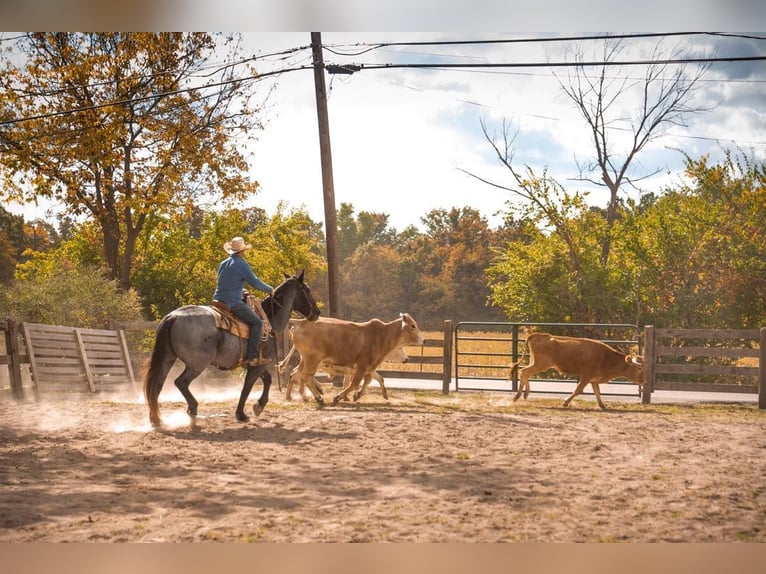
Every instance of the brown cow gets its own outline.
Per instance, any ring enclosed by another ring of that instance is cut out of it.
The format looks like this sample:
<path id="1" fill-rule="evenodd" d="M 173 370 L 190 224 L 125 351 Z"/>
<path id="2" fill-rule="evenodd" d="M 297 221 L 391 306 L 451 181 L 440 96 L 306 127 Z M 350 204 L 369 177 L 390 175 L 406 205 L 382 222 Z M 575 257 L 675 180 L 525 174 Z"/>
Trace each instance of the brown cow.
<path id="1" fill-rule="evenodd" d="M 298 381 L 308 387 L 319 404 L 323 404 L 322 393 L 315 381 L 314 376 L 321 362 L 353 370 L 351 381 L 333 398 L 333 405 L 343 399 L 353 390 L 357 389 L 363 378 L 372 374 L 389 353 L 398 347 L 423 344 L 423 336 L 415 321 L 410 315 L 405 313 L 395 320 L 388 322 L 375 319 L 360 323 L 331 318 L 321 318 L 315 321 L 297 321 L 292 334 L 294 345 L 302 357 L 298 370 L 291 378 L 296 377 Z"/>
<path id="2" fill-rule="evenodd" d="M 593 387 L 599 406 L 605 408 L 600 395 L 599 384 L 604 383 L 616 378 L 626 378 L 643 388 L 644 376 L 641 356 L 624 354 L 600 341 L 590 339 L 551 335 L 546 333 L 532 333 L 527 338 L 527 346 L 530 357 L 528 365 L 520 370 L 520 385 L 514 401 L 519 399 L 523 392 L 525 399 L 530 393 L 529 376 L 553 368 L 560 373 L 580 376 L 575 390 L 563 403 L 567 407 L 574 397 L 581 393 L 589 382 Z M 509 380 L 521 361 L 523 358 L 510 366 Z"/>
<path id="3" fill-rule="evenodd" d="M 317 368 L 317 372 L 327 373 L 331 378 L 339 374 L 344 376 L 344 386 L 349 384 L 354 373 L 354 368 L 333 365 L 323 361 Z M 377 381 L 381 388 L 383 399 L 388 400 L 387 392 L 382 375 L 377 370 L 373 370 L 370 374 L 365 374 L 363 386 L 353 396 L 353 400 L 356 401 L 365 393 L 366 388 L 373 379 Z M 404 348 L 400 346 L 396 348 L 384 358 L 383 362 L 389 362 L 404 363 L 408 361 L 408 357 Z M 285 395 L 285 399 L 289 401 L 292 400 L 291 394 L 293 381 L 293 377 L 299 370 L 301 366 L 300 363 L 293 368 L 288 379 Z M 289 361 L 296 349 L 294 344 L 284 358 L 278 365 L 279 372 L 284 372 Z M 304 397 L 304 388 L 301 383 L 299 391 L 301 397 Z"/>

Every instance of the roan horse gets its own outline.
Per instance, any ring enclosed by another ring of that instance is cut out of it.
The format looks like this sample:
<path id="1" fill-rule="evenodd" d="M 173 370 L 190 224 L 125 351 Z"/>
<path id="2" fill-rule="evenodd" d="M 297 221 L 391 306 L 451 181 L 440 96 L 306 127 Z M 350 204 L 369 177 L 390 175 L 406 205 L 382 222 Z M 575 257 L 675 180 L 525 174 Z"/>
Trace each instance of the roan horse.
<path id="1" fill-rule="evenodd" d="M 166 378 L 176 359 L 184 363 L 186 369 L 173 381 L 188 403 L 187 412 L 194 422 L 197 412 L 198 403 L 189 390 L 189 385 L 210 364 L 225 370 L 233 369 L 239 364 L 240 352 L 240 338 L 227 331 L 217 328 L 213 315 L 216 311 L 209 306 L 187 305 L 170 312 L 161 321 L 157 329 L 155 342 L 144 381 L 144 393 L 149 406 L 149 416 L 151 424 L 156 427 L 161 425 L 159 410 L 159 396 Z M 276 351 L 274 333 L 281 333 L 287 327 L 292 311 L 296 311 L 311 321 L 316 320 L 320 313 L 302 272 L 296 276 L 285 275 L 285 281 L 274 290 L 274 294 L 263 299 L 262 306 L 272 327 L 271 339 L 264 344 L 264 356 L 274 358 Z M 267 403 L 272 378 L 265 365 L 248 367 L 236 411 L 236 418 L 243 422 L 250 419 L 244 412 L 245 403 L 257 378 L 263 379 L 263 392 L 253 408 L 256 417 L 260 414 Z"/>

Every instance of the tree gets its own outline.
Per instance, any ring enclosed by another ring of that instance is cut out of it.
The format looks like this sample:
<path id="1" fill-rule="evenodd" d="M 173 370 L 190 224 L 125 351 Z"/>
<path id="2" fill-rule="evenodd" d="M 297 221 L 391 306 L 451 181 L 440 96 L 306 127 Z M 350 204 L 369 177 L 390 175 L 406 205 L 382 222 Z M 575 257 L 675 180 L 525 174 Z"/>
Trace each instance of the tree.
<path id="1" fill-rule="evenodd" d="M 0 205 L 0 283 L 9 283 L 13 278 L 16 266 L 24 249 L 24 220 L 22 216 L 14 215 L 9 212 Z"/>
<path id="2" fill-rule="evenodd" d="M 552 226 L 548 223 L 540 206 L 523 217 L 536 222 L 536 233 L 527 227 L 524 233 L 512 238 L 497 254 L 488 271 L 491 283 L 491 298 L 494 304 L 503 309 L 507 317 L 515 321 L 559 322 L 564 321 L 578 322 L 615 320 L 622 323 L 622 310 L 616 305 L 614 294 L 624 288 L 624 284 L 613 283 L 607 270 L 601 267 L 598 260 L 598 239 L 603 223 L 599 214 L 580 201 L 569 201 L 567 210 L 556 211 L 556 224 Z"/>
<path id="3" fill-rule="evenodd" d="M 705 157 L 698 160 L 687 159 L 687 174 L 691 183 L 680 188 L 668 190 L 639 213 L 639 218 L 619 223 L 614 248 L 636 264 L 638 285 L 637 312 L 641 318 L 656 325 L 689 328 L 760 328 L 766 320 L 766 304 L 763 297 L 753 296 L 766 290 L 766 173 L 763 165 L 742 156 L 735 158 L 727 151 L 725 160 L 719 165 L 710 165 Z"/>
<path id="4" fill-rule="evenodd" d="M 48 261 L 55 257 L 55 263 L 39 265 L 36 270 L 18 279 L 7 288 L 0 291 L 0 317 L 7 317 L 19 322 L 25 321 L 37 323 L 93 328 L 107 328 L 110 320 L 137 320 L 142 318 L 140 298 L 134 290 L 120 289 L 117 282 L 106 277 L 103 269 L 96 266 L 80 266 L 66 259 L 62 252 L 46 252 L 37 254 L 32 259 L 39 257 Z"/>
<path id="5" fill-rule="evenodd" d="M 207 304 L 211 299 L 216 286 L 216 272 L 219 262 L 227 256 L 223 249 L 224 242 L 240 234 L 254 247 L 244 254 L 257 276 L 274 287 L 284 279 L 284 273 L 292 274 L 302 269 L 306 270 L 308 280 L 313 286 L 313 279 L 325 266 L 321 256 L 321 224 L 314 223 L 303 210 L 288 211 L 282 203 L 272 217 L 266 217 L 262 210 L 255 208 L 243 210 L 232 209 L 219 212 L 198 213 L 185 221 L 177 222 L 158 217 L 152 218 L 139 242 L 140 254 L 136 260 L 134 279 L 135 286 L 147 303 L 150 314 L 157 318 L 184 304 Z"/>
<path id="6" fill-rule="evenodd" d="M 439 328 L 444 319 L 487 321 L 501 318 L 501 312 L 489 307 L 489 291 L 485 271 L 492 261 L 492 234 L 485 219 L 472 207 L 433 210 L 421 219 L 426 229 L 425 233 L 413 233 L 406 229 L 399 241 L 402 258 L 398 273 L 403 292 L 407 294 L 405 309 L 410 310 L 424 327 Z"/>
<path id="7" fill-rule="evenodd" d="M 255 192 L 258 184 L 247 177 L 248 167 L 237 137 L 261 127 L 251 103 L 254 96 L 245 79 L 254 73 L 240 62 L 236 37 L 225 39 L 230 52 L 224 57 L 212 35 L 199 33 L 33 33 L 19 41 L 24 63 L 8 57 L 0 82 L 0 196 L 22 202 L 44 197 L 61 202 L 72 216 L 90 215 L 100 227 L 104 258 L 109 274 L 124 288 L 129 287 L 136 243 L 151 214 L 185 215 L 195 206 L 217 198 L 242 199 Z"/>
<path id="8" fill-rule="evenodd" d="M 566 78 L 559 78 L 560 88 L 572 101 L 587 125 L 594 148 L 595 157 L 579 165 L 580 179 L 609 189 L 609 200 L 606 212 L 607 229 L 612 230 L 617 217 L 620 189 L 626 184 L 636 187 L 639 181 L 657 173 L 634 174 L 633 169 L 637 155 L 648 143 L 664 134 L 665 129 L 671 125 L 682 124 L 686 115 L 702 111 L 706 108 L 692 106 L 692 101 L 698 86 L 710 64 L 701 64 L 689 75 L 684 65 L 662 63 L 668 59 L 677 59 L 683 56 L 683 48 L 679 45 L 668 54 L 661 42 L 655 45 L 650 56 L 652 63 L 645 66 L 643 79 L 633 80 L 621 73 L 621 67 L 612 65 L 626 49 L 625 40 L 605 38 L 593 56 L 604 65 L 593 67 L 575 66 Z M 601 265 L 606 266 L 610 255 L 611 233 L 606 233 L 601 240 Z M 576 63 L 590 60 L 581 45 L 576 45 L 571 57 Z M 635 100 L 634 113 L 626 123 L 623 119 Z"/>
<path id="9" fill-rule="evenodd" d="M 344 300 L 344 318 L 357 321 L 365 321 L 375 317 L 388 321 L 397 317 L 403 311 L 400 305 L 401 297 L 401 288 L 397 271 L 401 258 L 394 248 L 367 242 L 357 249 L 344 266 L 343 278 L 345 295 Z"/>
<path id="10" fill-rule="evenodd" d="M 357 248 L 368 243 L 373 243 L 379 245 L 392 245 L 396 237 L 396 232 L 388 227 L 388 214 L 362 211 L 355 217 L 354 207 L 348 203 L 341 203 L 337 218 L 338 222 L 340 255 L 341 262 L 353 255 Z"/>

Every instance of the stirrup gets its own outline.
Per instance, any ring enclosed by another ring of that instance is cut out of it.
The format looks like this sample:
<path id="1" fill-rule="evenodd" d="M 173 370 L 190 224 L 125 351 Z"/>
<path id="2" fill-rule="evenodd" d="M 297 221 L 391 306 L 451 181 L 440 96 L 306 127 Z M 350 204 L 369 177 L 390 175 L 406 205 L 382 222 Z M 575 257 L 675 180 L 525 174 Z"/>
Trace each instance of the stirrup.
<path id="1" fill-rule="evenodd" d="M 251 367 L 256 366 L 260 366 L 264 365 L 269 364 L 274 360 L 270 358 L 264 358 L 261 354 L 256 358 L 245 361 L 245 365 Z"/>

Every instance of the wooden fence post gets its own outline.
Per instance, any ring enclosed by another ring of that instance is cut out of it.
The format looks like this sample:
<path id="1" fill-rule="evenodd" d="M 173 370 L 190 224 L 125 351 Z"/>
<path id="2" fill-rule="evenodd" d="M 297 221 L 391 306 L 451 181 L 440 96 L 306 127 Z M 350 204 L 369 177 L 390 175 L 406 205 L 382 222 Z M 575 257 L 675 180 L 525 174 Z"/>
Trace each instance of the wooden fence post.
<path id="1" fill-rule="evenodd" d="M 449 394 L 450 387 L 452 380 L 452 363 L 453 335 L 452 320 L 444 320 L 444 336 L 443 359 L 443 383 L 442 390 L 443 394 Z"/>
<path id="2" fill-rule="evenodd" d="M 646 326 L 644 330 L 644 337 L 645 349 L 643 362 L 644 368 L 644 375 L 645 379 L 642 394 L 642 404 L 650 404 L 654 384 L 656 355 L 655 348 L 655 330 L 654 326 Z"/>
<path id="3" fill-rule="evenodd" d="M 759 377 L 758 392 L 759 396 L 758 401 L 759 409 L 766 409 L 766 327 L 760 328 L 759 359 Z"/>
<path id="4" fill-rule="evenodd" d="M 10 384 L 12 395 L 15 399 L 24 399 L 24 394 L 21 374 L 20 361 L 20 356 L 18 342 L 18 331 L 16 323 L 8 318 L 5 331 L 6 343 L 6 351 L 10 358 L 10 362 L 8 366 L 9 372 Z"/>

